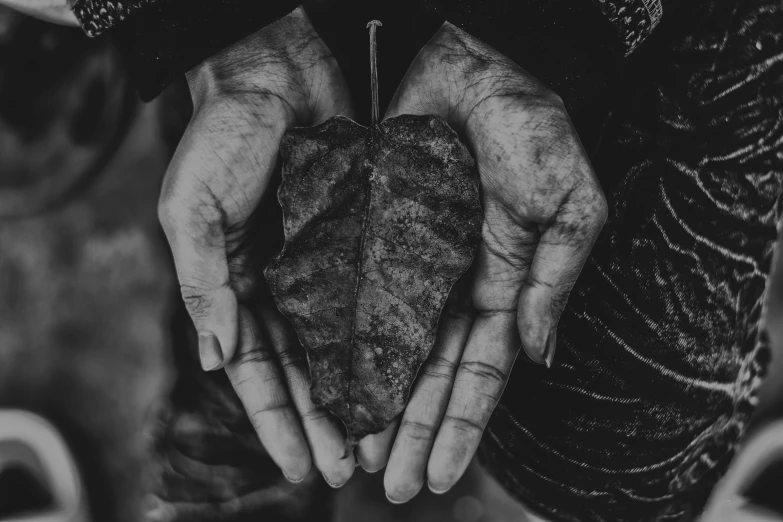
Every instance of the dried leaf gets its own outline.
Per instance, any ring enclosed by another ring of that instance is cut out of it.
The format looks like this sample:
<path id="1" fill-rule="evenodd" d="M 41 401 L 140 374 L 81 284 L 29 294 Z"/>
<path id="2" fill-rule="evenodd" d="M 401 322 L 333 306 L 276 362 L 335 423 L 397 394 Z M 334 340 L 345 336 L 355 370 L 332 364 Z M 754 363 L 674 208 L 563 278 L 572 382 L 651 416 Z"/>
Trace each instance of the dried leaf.
<path id="1" fill-rule="evenodd" d="M 439 316 L 453 283 L 471 266 L 479 240 L 482 215 L 475 162 L 454 131 L 440 117 L 403 115 L 367 129 L 345 117 L 335 117 L 316 127 L 293 129 L 282 142 L 283 180 L 278 196 L 284 212 L 285 248 L 266 268 L 265 275 L 280 311 L 291 321 L 309 357 L 313 399 L 344 421 L 351 445 L 367 434 L 381 432 L 405 407 L 412 382 L 434 343 Z"/>

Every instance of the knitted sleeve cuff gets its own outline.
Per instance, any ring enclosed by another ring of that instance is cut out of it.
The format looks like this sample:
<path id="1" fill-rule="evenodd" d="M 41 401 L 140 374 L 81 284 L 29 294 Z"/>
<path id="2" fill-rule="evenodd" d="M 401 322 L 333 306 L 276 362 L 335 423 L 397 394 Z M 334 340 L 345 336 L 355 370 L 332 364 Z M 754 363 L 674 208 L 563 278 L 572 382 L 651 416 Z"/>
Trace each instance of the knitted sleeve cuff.
<path id="1" fill-rule="evenodd" d="M 94 37 L 99 35 L 128 17 L 134 12 L 149 4 L 156 2 L 158 0 L 68 0 L 69 5 L 77 19 L 88 36 Z"/>
<path id="2" fill-rule="evenodd" d="M 593 0 L 600 8 L 605 17 L 611 22 L 623 46 L 626 56 L 632 53 L 651 33 L 659 23 L 663 15 L 663 8 L 661 0 Z"/>

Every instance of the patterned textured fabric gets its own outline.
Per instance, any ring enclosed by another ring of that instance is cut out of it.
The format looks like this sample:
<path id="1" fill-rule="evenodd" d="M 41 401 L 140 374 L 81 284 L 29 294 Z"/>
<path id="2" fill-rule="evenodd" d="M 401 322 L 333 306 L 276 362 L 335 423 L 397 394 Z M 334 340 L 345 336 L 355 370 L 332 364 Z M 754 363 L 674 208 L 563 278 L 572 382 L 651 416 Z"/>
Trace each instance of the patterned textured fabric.
<path id="1" fill-rule="evenodd" d="M 650 34 L 660 21 L 663 14 L 663 7 L 660 0 L 594 0 L 600 7 L 605 16 L 610 20 L 615 27 L 622 41 L 627 54 L 631 54 Z"/>
<path id="2" fill-rule="evenodd" d="M 93 37 L 97 36 L 126 18 L 133 12 L 140 9 L 147 4 L 153 3 L 158 0 L 68 0 L 72 10 L 82 26 L 87 35 Z"/>
<path id="3" fill-rule="evenodd" d="M 548 369 L 518 364 L 483 441 L 485 462 L 503 484 L 528 504 L 556 521 L 614 521 L 685 520 L 699 512 L 717 479 L 723 474 L 747 423 L 770 352 L 759 329 L 762 301 L 780 214 L 779 199 L 783 182 L 783 44 L 783 4 L 769 0 L 695 0 L 679 23 L 664 26 L 628 74 L 635 79 L 613 115 L 593 163 L 610 202 L 611 216 L 575 289 L 560 323 L 555 367 Z"/>

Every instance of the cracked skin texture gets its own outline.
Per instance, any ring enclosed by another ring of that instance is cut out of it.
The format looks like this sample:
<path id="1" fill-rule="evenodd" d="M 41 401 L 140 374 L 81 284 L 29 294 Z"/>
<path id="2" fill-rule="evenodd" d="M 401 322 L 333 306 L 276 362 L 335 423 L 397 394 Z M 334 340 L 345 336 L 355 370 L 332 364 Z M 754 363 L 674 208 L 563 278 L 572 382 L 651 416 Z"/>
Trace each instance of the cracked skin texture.
<path id="1" fill-rule="evenodd" d="M 309 358 L 313 400 L 340 418 L 346 427 L 351 447 L 366 435 L 382 431 L 404 409 L 415 376 L 434 344 L 439 316 L 453 283 L 471 266 L 480 240 L 482 216 L 478 176 L 473 158 L 447 123 L 438 117 L 403 115 L 368 128 L 340 115 L 312 128 L 299 128 L 288 131 L 281 145 L 283 180 L 277 196 L 283 209 L 285 241 L 283 249 L 269 264 L 264 273 L 279 310 L 291 321 Z"/>

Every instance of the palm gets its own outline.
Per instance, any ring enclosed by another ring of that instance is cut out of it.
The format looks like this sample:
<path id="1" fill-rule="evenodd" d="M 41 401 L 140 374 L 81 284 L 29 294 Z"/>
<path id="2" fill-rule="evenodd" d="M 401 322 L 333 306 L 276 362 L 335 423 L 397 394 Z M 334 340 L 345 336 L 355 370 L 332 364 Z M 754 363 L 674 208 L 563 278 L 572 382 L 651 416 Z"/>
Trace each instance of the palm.
<path id="1" fill-rule="evenodd" d="M 397 432 L 384 480 L 388 497 L 404 501 L 413 497 L 427 480 L 432 491 L 441 492 L 451 487 L 466 470 L 505 386 L 520 347 L 534 362 L 551 364 L 556 342 L 556 326 L 570 291 L 605 218 L 606 204 L 591 168 L 559 99 L 507 58 L 449 24 L 445 24 L 411 66 L 385 117 L 406 113 L 428 113 L 442 115 L 465 139 L 476 159 L 481 184 L 484 215 L 481 244 L 470 272 L 454 288 L 442 315 L 435 344 L 418 377 Z"/>
<path id="2" fill-rule="evenodd" d="M 295 482 L 307 476 L 313 462 L 331 484 L 343 484 L 353 472 L 354 458 L 344 458 L 345 439 L 334 420 L 313 405 L 309 395 L 309 376 L 295 335 L 270 301 L 260 272 L 261 258 L 270 245 L 259 226 L 269 206 L 262 203 L 265 196 L 274 197 L 270 184 L 281 139 L 288 127 L 314 125 L 338 114 L 352 114 L 346 84 L 334 58 L 314 31 L 302 9 L 298 9 L 276 23 L 220 52 L 187 75 L 194 101 L 194 115 L 172 161 L 164 181 L 159 212 L 172 249 L 185 303 L 199 334 L 199 351 L 204 369 L 225 368 L 266 450 L 289 478 Z"/>

